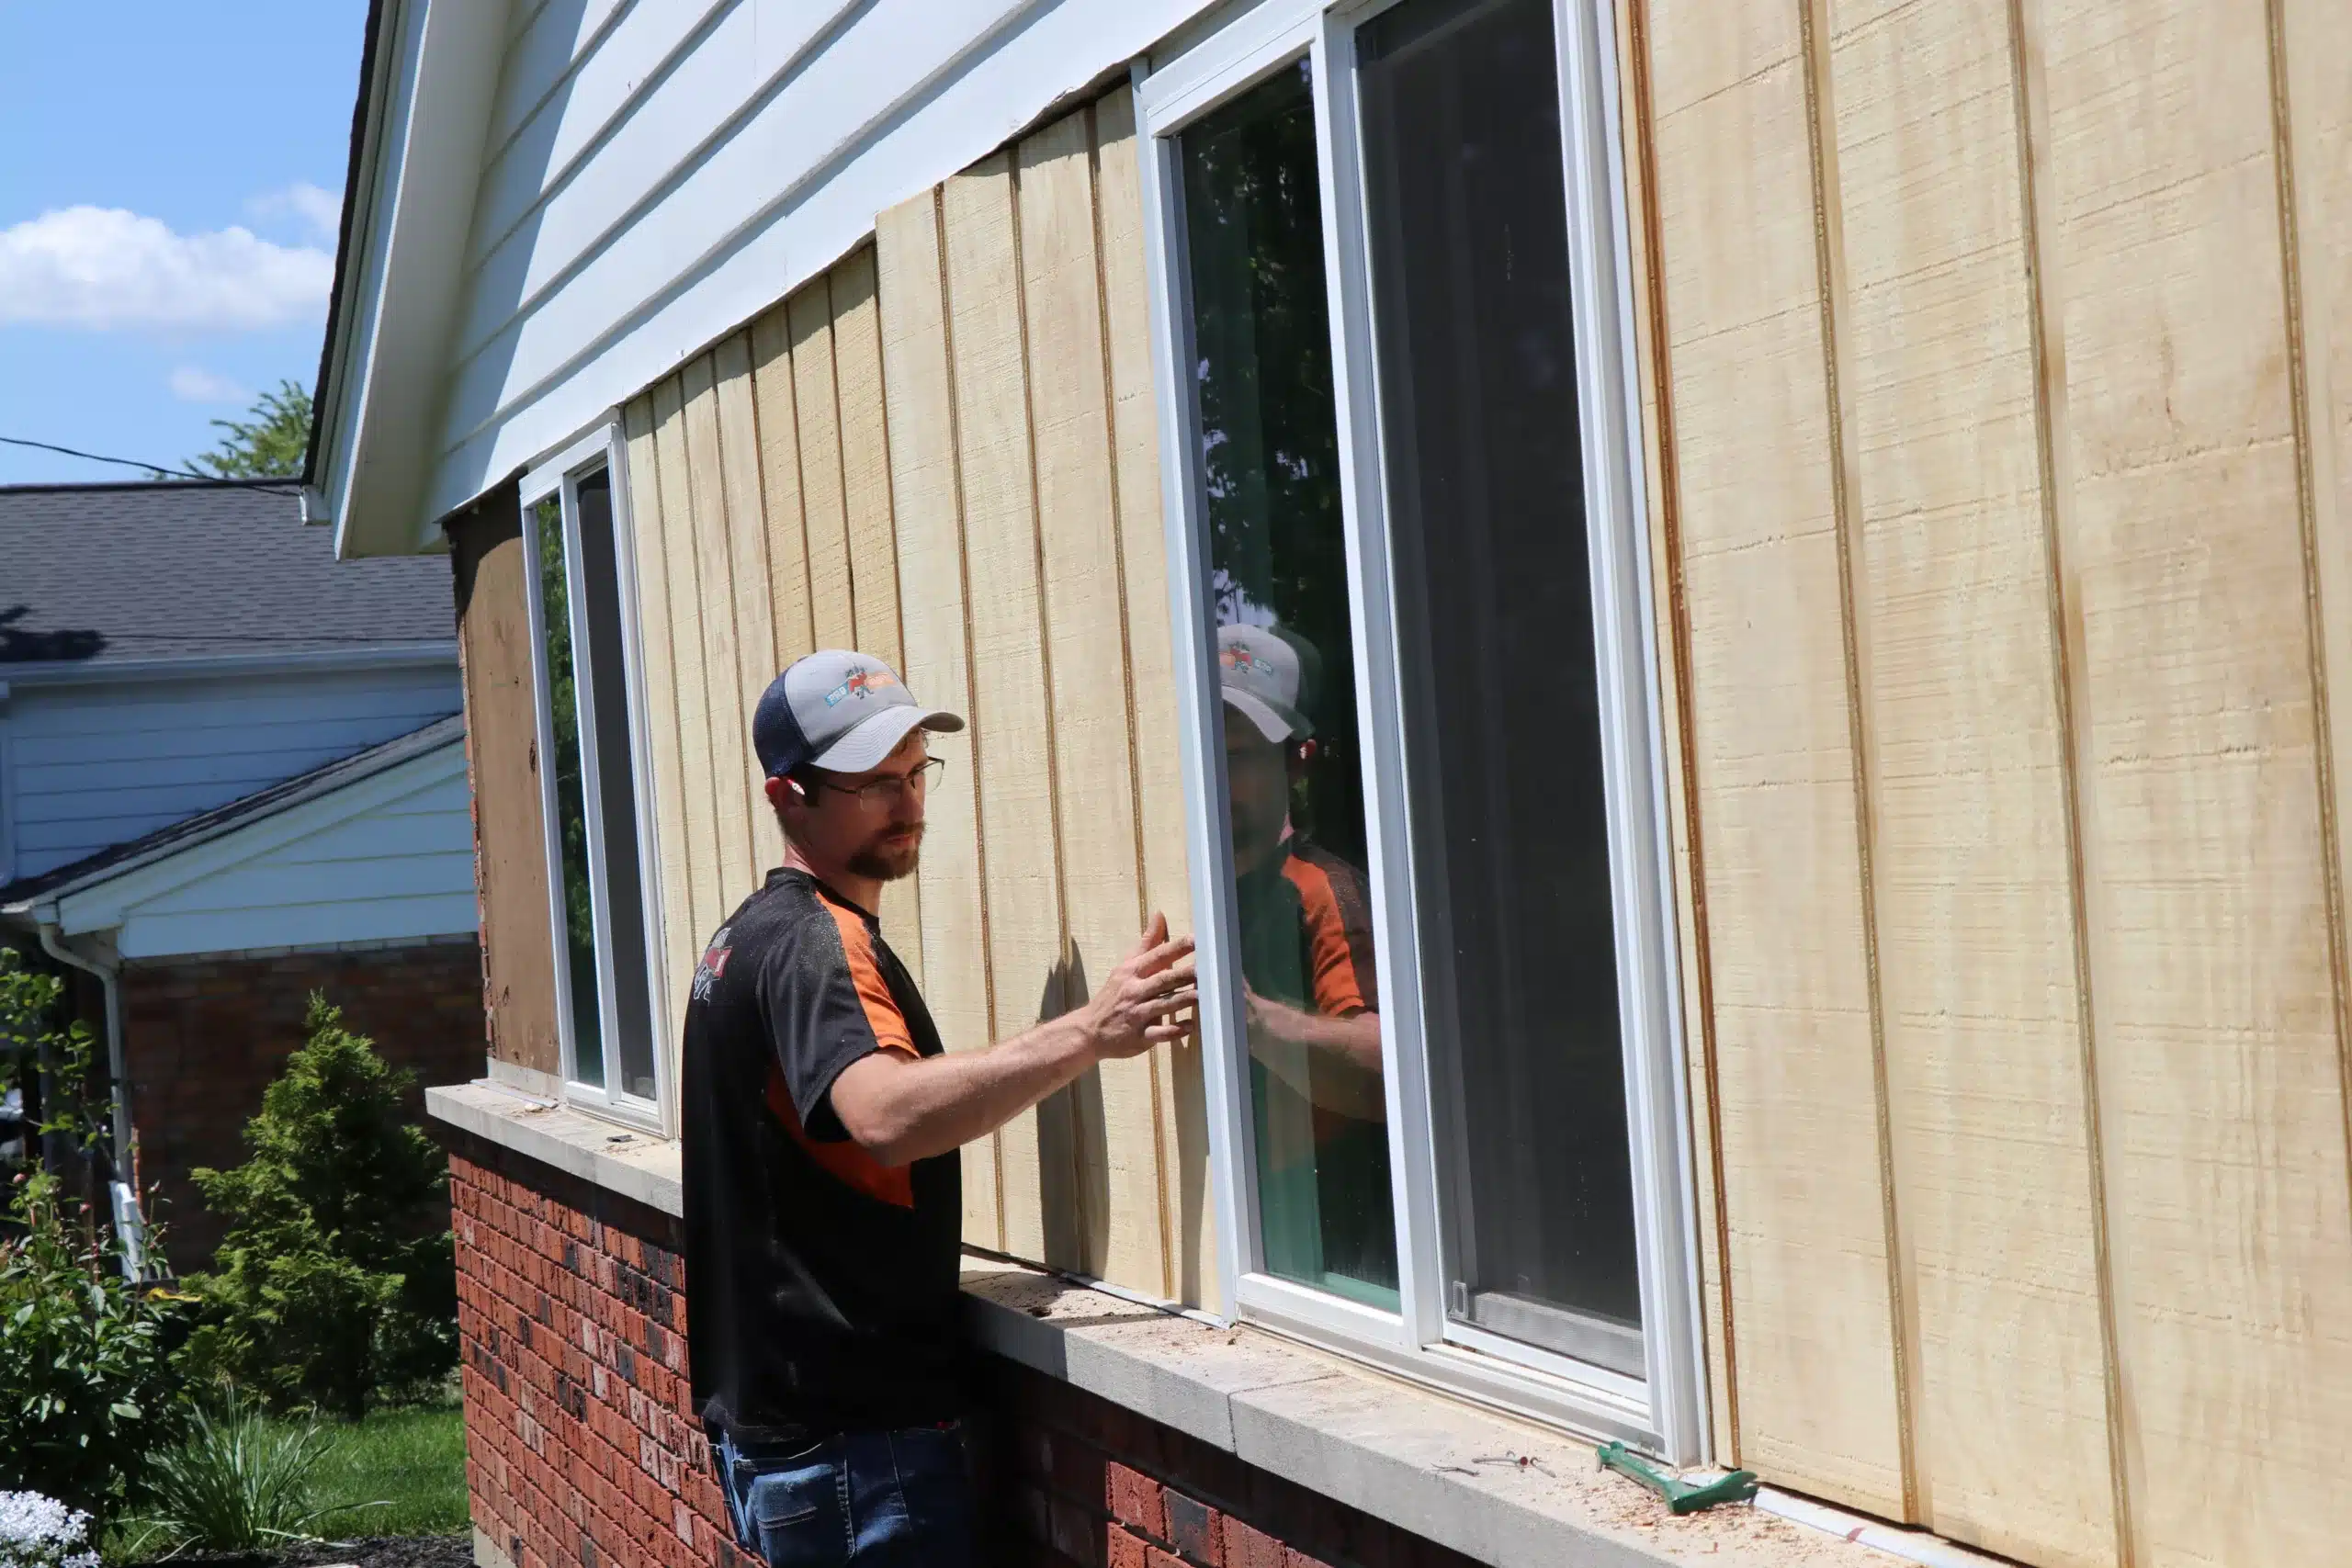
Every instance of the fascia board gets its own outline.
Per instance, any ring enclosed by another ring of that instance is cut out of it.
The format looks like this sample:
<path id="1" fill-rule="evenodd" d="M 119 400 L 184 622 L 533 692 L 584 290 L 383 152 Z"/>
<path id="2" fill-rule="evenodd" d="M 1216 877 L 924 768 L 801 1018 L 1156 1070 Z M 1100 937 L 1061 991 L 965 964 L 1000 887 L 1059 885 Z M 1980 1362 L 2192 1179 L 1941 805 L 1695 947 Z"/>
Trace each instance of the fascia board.
<path id="1" fill-rule="evenodd" d="M 457 740 L 376 773 L 232 829 L 217 836 L 101 873 L 99 879 L 83 886 L 62 889 L 51 896 L 57 923 L 67 935 L 120 927 L 142 903 L 464 773 L 464 741 Z"/>
<path id="2" fill-rule="evenodd" d="M 380 259 L 366 270 L 365 299 L 354 302 L 354 347 L 343 359 L 348 412 L 339 411 L 338 437 L 330 452 L 323 497 L 335 514 L 337 558 L 417 553 L 426 530 L 421 510 L 443 401 L 447 351 L 460 294 L 467 239 L 505 44 L 506 7 L 476 0 L 412 0 L 399 8 L 401 46 L 371 200 L 371 244 L 380 244 Z"/>

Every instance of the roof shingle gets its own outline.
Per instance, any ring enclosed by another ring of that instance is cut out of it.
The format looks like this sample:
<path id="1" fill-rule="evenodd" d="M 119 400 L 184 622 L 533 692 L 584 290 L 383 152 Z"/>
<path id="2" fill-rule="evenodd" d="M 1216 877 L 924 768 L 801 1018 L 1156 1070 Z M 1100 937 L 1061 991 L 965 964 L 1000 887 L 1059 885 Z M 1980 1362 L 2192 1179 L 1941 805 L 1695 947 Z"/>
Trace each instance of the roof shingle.
<path id="1" fill-rule="evenodd" d="M 60 660 L 80 663 L 345 649 L 358 646 L 441 641 L 455 637 L 452 581 L 447 560 L 430 556 L 335 561 L 331 529 L 304 525 L 290 484 L 165 482 L 0 488 L 0 666 Z"/>

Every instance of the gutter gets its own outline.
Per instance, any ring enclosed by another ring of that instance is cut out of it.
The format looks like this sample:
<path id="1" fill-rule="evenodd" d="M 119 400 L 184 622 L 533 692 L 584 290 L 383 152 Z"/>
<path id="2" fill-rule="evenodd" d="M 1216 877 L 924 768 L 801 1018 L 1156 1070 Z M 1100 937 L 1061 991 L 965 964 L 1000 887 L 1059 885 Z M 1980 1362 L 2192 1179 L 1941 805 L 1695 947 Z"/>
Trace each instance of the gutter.
<path id="1" fill-rule="evenodd" d="M 124 1246 L 125 1272 L 137 1280 L 144 1271 L 144 1226 L 135 1189 L 124 1178 L 127 1157 L 132 1143 L 119 957 L 82 954 L 67 945 L 57 922 L 54 904 L 37 914 L 39 942 L 44 952 L 55 961 L 99 979 L 105 1000 L 105 1029 L 112 1106 L 109 1157 L 114 1213 Z"/>
<path id="2" fill-rule="evenodd" d="M 112 660 L 25 662 L 6 666 L 8 682 L 20 690 L 58 685 L 203 678 L 252 673 L 331 672 L 456 665 L 458 646 L 454 638 L 403 642 L 389 640 L 380 643 L 276 652 L 198 655 Z"/>

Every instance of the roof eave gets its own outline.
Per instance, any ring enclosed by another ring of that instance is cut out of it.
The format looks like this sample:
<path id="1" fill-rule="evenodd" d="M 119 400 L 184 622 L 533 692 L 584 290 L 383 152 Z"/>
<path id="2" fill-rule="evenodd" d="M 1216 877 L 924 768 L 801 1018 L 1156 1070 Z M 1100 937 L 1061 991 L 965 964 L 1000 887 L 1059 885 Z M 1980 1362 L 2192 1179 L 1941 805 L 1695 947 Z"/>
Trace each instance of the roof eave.
<path id="1" fill-rule="evenodd" d="M 305 521 L 334 525 L 337 558 L 415 553 L 432 543 L 424 501 L 437 460 L 450 343 L 462 300 L 467 240 L 505 43 L 506 7 L 452 0 L 373 0 L 329 330 L 322 355 L 303 501 Z"/>

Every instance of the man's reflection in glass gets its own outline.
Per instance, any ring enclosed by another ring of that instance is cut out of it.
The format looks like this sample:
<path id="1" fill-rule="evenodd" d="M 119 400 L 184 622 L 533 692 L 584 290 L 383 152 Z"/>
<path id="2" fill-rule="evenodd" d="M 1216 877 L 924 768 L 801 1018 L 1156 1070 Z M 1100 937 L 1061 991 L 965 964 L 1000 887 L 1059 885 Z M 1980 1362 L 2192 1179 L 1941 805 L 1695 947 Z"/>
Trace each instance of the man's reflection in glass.
<path id="1" fill-rule="evenodd" d="M 1296 788 L 1318 761 L 1311 713 L 1320 660 L 1310 643 L 1283 627 L 1232 624 L 1219 629 L 1218 650 L 1242 969 L 1245 986 L 1265 1263 L 1272 1272 L 1337 1289 L 1369 1286 L 1385 1305 L 1396 1280 L 1382 1068 L 1382 1036 L 1366 882 L 1361 871 L 1323 849 L 1297 828 L 1291 807 Z"/>

